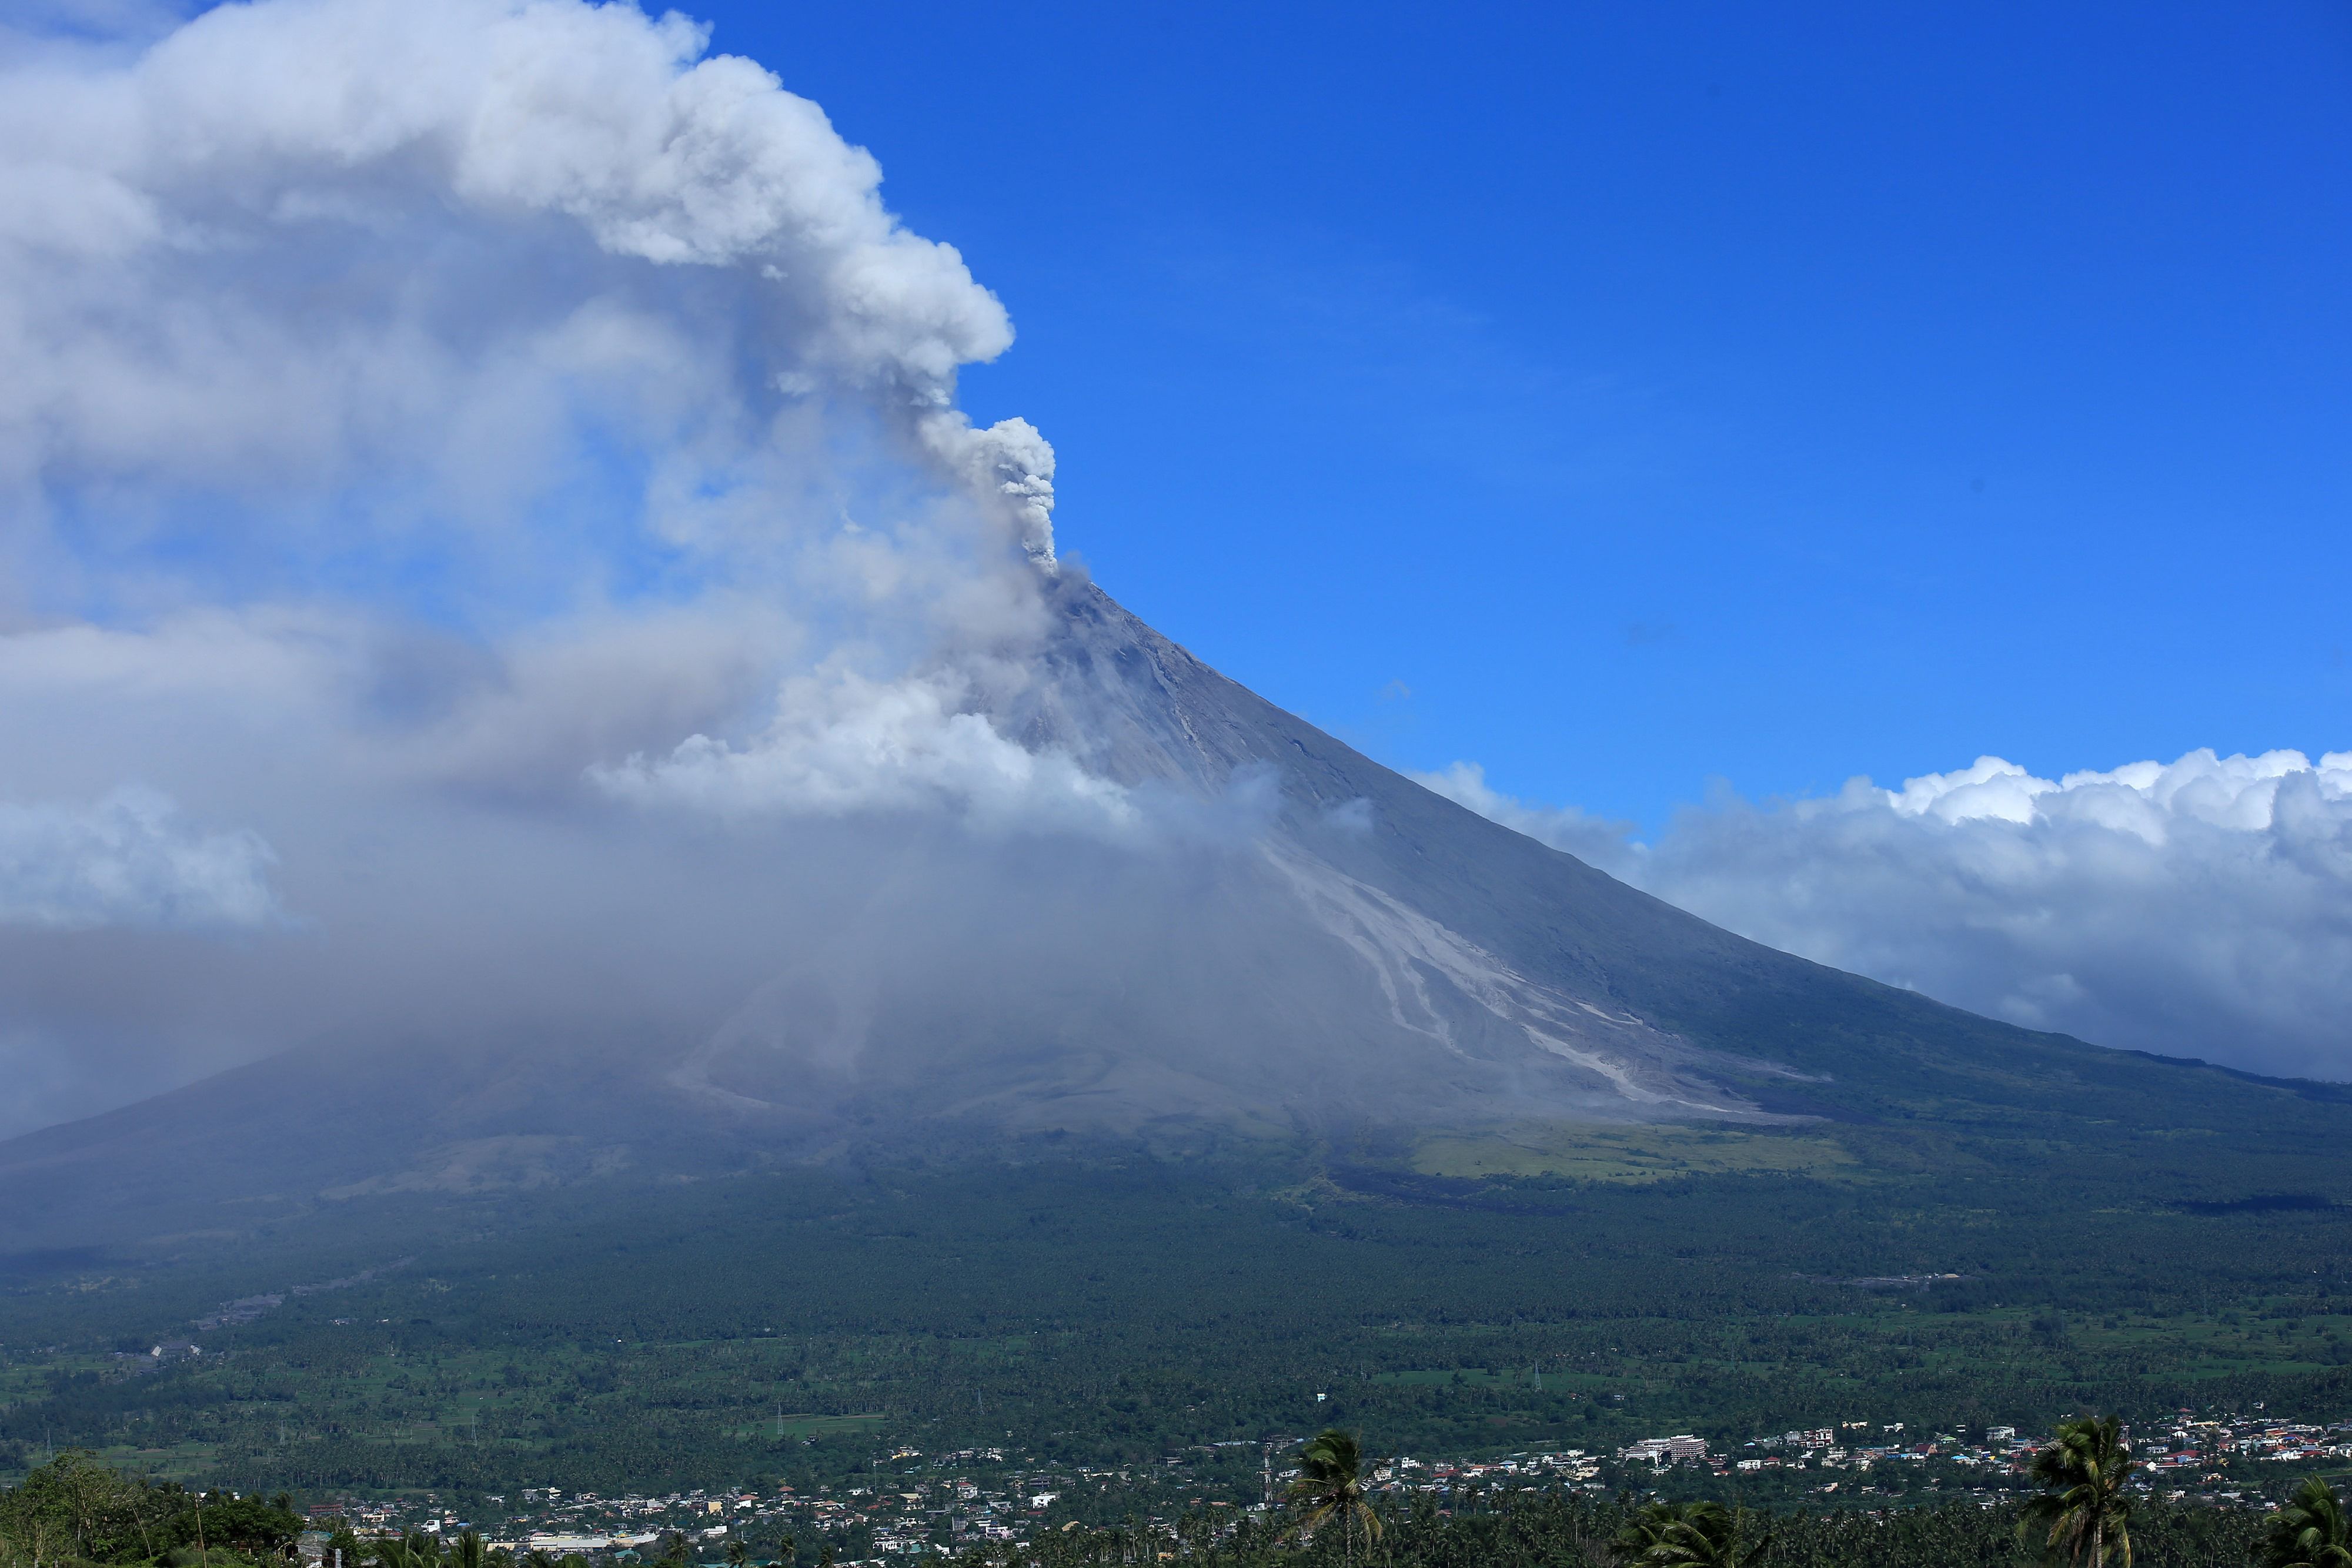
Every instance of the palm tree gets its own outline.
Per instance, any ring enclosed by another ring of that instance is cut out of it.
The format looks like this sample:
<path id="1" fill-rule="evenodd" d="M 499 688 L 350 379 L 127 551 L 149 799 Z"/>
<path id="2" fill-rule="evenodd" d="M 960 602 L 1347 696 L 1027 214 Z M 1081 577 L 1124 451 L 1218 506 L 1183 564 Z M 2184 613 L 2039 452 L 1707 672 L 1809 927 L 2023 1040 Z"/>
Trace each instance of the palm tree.
<path id="1" fill-rule="evenodd" d="M 748 1547 L 738 1538 L 729 1542 L 725 1550 L 725 1558 L 730 1568 L 746 1568 L 749 1556 Z"/>
<path id="2" fill-rule="evenodd" d="M 1729 1509 L 1711 1501 L 1675 1503 L 1656 1501 L 1634 1511 L 1613 1542 L 1631 1568 L 1747 1568 L 1763 1555 L 1769 1544 L 1769 1531 L 1751 1536 L 1751 1516 L 1745 1509 Z"/>
<path id="3" fill-rule="evenodd" d="M 1616 1554 L 1628 1563 L 1647 1558 L 1664 1539 L 1665 1531 L 1674 1515 L 1674 1505 L 1662 1502 L 1654 1502 L 1631 1511 L 1612 1543 Z M 1630 1506 L 1635 1494 L 1629 1488 L 1618 1499 L 1621 1506 Z"/>
<path id="4" fill-rule="evenodd" d="M 2284 1506 L 2270 1516 L 2261 1553 L 2264 1568 L 2352 1568 L 2352 1525 L 2348 1525 L 2342 1502 L 2326 1482 L 2316 1476 L 2305 1479 Z"/>
<path id="5" fill-rule="evenodd" d="M 1300 1454 L 1300 1474 L 1289 1486 L 1287 1495 L 1299 1511 L 1295 1528 L 1307 1533 L 1336 1517 L 1341 1521 L 1346 1560 L 1352 1564 L 1357 1528 L 1360 1524 L 1368 1544 L 1381 1538 L 1381 1522 L 1369 1502 L 1362 1475 L 1363 1464 L 1360 1442 L 1354 1435 L 1332 1427 L 1307 1442 Z"/>
<path id="6" fill-rule="evenodd" d="M 2021 1540 L 2040 1532 L 2046 1558 L 2089 1568 L 2105 1568 L 2110 1552 L 2116 1554 L 2123 1568 L 2133 1563 L 2128 1523 L 2132 1504 L 2125 1487 L 2137 1466 L 2123 1437 L 2119 1418 L 2112 1416 L 2102 1418 L 2085 1417 L 2059 1423 L 2052 1444 L 2036 1453 L 2030 1473 L 2044 1493 L 2026 1505 L 2017 1531 Z"/>
<path id="7" fill-rule="evenodd" d="M 484 1541 L 478 1531 L 469 1529 L 462 1533 L 454 1544 L 448 1558 L 450 1568 L 485 1568 L 487 1552 Z"/>

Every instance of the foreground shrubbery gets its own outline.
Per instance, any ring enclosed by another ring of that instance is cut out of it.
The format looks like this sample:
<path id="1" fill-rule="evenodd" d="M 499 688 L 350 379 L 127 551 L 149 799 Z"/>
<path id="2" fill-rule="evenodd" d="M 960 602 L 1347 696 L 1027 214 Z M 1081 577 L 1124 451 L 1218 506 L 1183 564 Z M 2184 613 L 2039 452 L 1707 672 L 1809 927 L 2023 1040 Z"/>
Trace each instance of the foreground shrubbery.
<path id="1" fill-rule="evenodd" d="M 284 1496 L 269 1500 L 219 1492 L 205 1494 L 115 1472 L 84 1451 L 68 1450 L 31 1472 L 21 1486 L 0 1492 L 0 1568 L 40 1568 L 74 1562 L 168 1564 L 170 1568 L 240 1568 L 289 1558 L 303 1524 Z"/>

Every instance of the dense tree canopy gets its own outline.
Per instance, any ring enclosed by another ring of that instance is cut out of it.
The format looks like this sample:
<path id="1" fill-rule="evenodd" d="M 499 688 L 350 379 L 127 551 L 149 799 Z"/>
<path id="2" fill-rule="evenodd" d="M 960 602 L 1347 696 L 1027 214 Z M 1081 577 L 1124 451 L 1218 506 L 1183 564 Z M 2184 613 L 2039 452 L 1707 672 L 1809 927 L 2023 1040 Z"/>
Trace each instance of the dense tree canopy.
<path id="1" fill-rule="evenodd" d="M 176 1568 L 208 1563 L 257 1563 L 287 1558 L 303 1525 L 284 1496 L 270 1500 L 220 1492 L 199 1494 L 172 1484 L 121 1475 L 83 1450 L 68 1449 L 30 1472 L 22 1485 L 0 1493 L 0 1563 L 28 1568 L 71 1560 L 114 1563 L 170 1563 Z M 208 1556 L 198 1558 L 199 1542 Z"/>

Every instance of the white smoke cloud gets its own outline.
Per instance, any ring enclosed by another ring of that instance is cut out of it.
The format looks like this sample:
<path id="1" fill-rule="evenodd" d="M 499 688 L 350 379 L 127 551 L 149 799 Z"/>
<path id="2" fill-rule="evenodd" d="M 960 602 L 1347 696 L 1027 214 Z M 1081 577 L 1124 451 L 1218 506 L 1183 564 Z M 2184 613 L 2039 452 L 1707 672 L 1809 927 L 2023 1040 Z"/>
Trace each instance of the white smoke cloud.
<path id="1" fill-rule="evenodd" d="M 1857 778 L 1833 798 L 1755 803 L 1736 800 L 1679 814 L 1654 844 L 1633 842 L 1622 826 L 1501 796 L 1471 764 L 1420 778 L 1431 789 L 1745 936 L 1979 1011 L 2093 1040 L 2299 1075 L 2352 1078 L 2352 1029 L 2344 1016 L 2345 977 L 2352 974 L 2352 752 L 2220 757 L 2201 749 L 2177 759 L 2042 779 L 1996 757 L 1886 789 Z"/>
<path id="2" fill-rule="evenodd" d="M 268 879 L 276 856 L 259 837 L 246 831 L 204 832 L 184 821 L 171 800 L 149 790 L 123 788 L 92 802 L 0 803 L 0 923 L 67 931 L 109 926 L 233 929 L 264 927 L 283 918 Z"/>
<path id="3" fill-rule="evenodd" d="M 620 766 L 593 769 L 592 777 L 604 789 L 623 800 L 691 807 L 733 819 L 789 813 L 824 816 L 881 811 L 946 811 L 992 831 L 1046 829 L 1116 838 L 1134 831 L 1141 815 L 1127 789 L 1091 773 L 1063 750 L 1025 748 L 1000 734 L 984 716 L 969 708 L 970 692 L 955 675 L 943 674 L 879 685 L 849 672 L 794 679 L 784 686 L 773 722 L 741 747 L 697 733 L 663 758 L 634 755 Z"/>
<path id="4" fill-rule="evenodd" d="M 1002 421 L 983 430 L 973 429 L 959 413 L 944 413 L 928 417 L 922 430 L 927 444 L 962 476 L 974 494 L 988 497 L 991 506 L 1032 558 L 1050 567 L 1055 561 L 1052 528 L 1054 451 L 1039 431 L 1019 417 Z"/>

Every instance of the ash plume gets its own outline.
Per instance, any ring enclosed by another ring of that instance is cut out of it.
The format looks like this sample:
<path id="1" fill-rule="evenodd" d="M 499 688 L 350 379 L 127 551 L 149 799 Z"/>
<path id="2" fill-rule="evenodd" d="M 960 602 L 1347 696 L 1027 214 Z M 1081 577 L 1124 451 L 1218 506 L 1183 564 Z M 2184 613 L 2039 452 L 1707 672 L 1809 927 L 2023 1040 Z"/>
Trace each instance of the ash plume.
<path id="1" fill-rule="evenodd" d="M 1010 317 L 951 246 L 910 232 L 882 202 L 879 163 L 757 63 L 709 51 L 707 31 L 680 16 L 564 0 L 260 0 L 178 22 L 152 13 L 21 19 L 0 55 L 0 712 L 19 741 L 0 762 L 0 936 L 45 977 L 11 984 L 16 1049 L 55 1058 L 0 1125 L 31 1125 L 326 1032 L 519 1029 L 616 1006 L 675 1035 L 709 1010 L 637 976 L 631 1004 L 581 978 L 606 943 L 627 976 L 669 924 L 741 967 L 696 983 L 748 988 L 791 913 L 729 904 L 742 854 L 710 852 L 692 896 L 646 882 L 635 835 L 721 833 L 748 810 L 775 834 L 859 814 L 939 814 L 991 831 L 1115 831 L 1133 808 L 1068 754 L 1008 740 L 980 710 L 980 692 L 1014 684 L 1050 621 L 1041 596 L 1055 572 L 1052 446 L 1023 419 L 976 425 L 956 404 L 957 372 L 1011 346 Z M 509 905 L 499 977 L 472 978 L 440 934 L 470 926 L 481 876 L 556 895 L 565 862 L 605 862 L 600 915 Z M 856 863 L 830 842 L 796 852 L 806 902 L 818 863 Z M 429 1019 L 398 991 L 469 995 Z M 703 928 L 731 918 L 769 934 L 729 943 Z"/>

